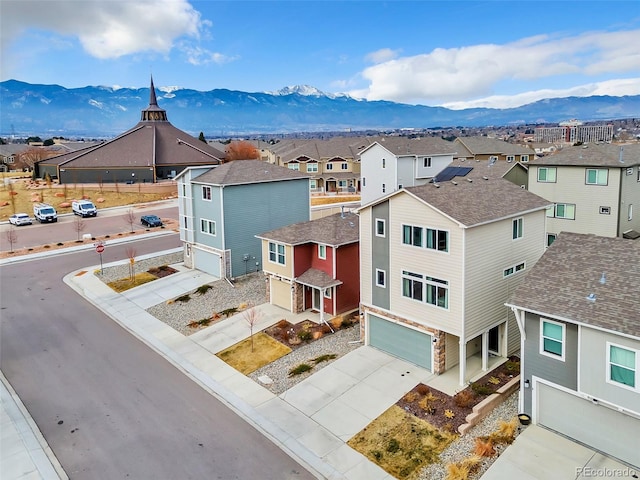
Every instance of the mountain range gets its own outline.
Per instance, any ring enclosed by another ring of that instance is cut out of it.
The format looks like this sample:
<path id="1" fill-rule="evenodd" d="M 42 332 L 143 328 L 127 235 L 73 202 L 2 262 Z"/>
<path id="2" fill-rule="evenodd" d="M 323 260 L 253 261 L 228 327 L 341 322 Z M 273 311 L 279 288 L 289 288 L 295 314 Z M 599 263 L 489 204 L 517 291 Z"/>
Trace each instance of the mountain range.
<path id="1" fill-rule="evenodd" d="M 275 133 L 380 130 L 408 128 L 476 127 L 555 123 L 575 118 L 584 121 L 600 121 L 640 117 L 640 96 L 602 96 L 558 98 L 542 100 L 516 108 L 500 109 L 478 108 L 460 110 L 382 101 L 368 101 L 337 94 L 329 94 L 305 85 L 285 88 L 275 92 L 247 92 L 219 89 L 204 91 L 175 87 L 156 87 L 158 105 L 166 111 L 169 121 L 176 127 L 196 136 L 202 131 L 208 137 Z M 89 86 L 81 88 L 67 88 L 57 85 L 31 84 L 15 80 L 0 81 L 0 135 L 37 136 L 48 138 L 55 136 L 74 137 L 109 138 L 128 130 L 140 120 L 140 112 L 149 105 L 149 88 L 116 88 L 101 86 Z"/>

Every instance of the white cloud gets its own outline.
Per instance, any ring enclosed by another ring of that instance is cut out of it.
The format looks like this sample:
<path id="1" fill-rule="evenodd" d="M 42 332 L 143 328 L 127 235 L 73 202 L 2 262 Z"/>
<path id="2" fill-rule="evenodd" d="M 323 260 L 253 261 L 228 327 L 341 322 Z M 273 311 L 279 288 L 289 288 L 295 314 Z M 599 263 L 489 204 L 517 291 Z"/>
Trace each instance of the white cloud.
<path id="1" fill-rule="evenodd" d="M 222 64 L 229 63 L 238 59 L 240 57 L 234 56 L 229 56 L 202 48 L 198 46 L 194 46 L 184 43 L 179 46 L 179 48 L 187 58 L 187 62 L 193 65 L 203 65 L 211 63 Z"/>
<path id="2" fill-rule="evenodd" d="M 555 81 L 569 76 L 581 78 L 581 82 L 600 81 L 640 71 L 640 29 L 616 32 L 590 32 L 572 37 L 541 35 L 502 45 L 486 44 L 446 49 L 439 48 L 425 54 L 390 59 L 367 68 L 360 74 L 369 83 L 367 88 L 347 92 L 353 96 L 376 100 L 382 99 L 408 103 L 434 104 L 438 105 L 468 102 L 480 98 L 484 101 L 506 98 L 491 96 L 495 89 L 505 83 L 530 82 L 547 78 Z M 527 98 L 531 94 L 522 94 L 522 100 Z"/>
<path id="3" fill-rule="evenodd" d="M 496 95 L 468 101 L 451 102 L 442 104 L 441 106 L 455 110 L 471 108 L 511 108 L 535 102 L 539 100 L 550 98 L 561 98 L 573 96 L 580 97 L 606 95 L 615 96 L 636 95 L 640 95 L 640 78 L 613 80 L 596 83 L 582 85 L 564 89 L 544 89 L 526 92 L 511 96 L 501 95 Z"/>
<path id="4" fill-rule="evenodd" d="M 401 50 L 394 50 L 387 48 L 381 49 L 377 51 L 369 53 L 365 58 L 369 62 L 376 64 L 389 61 L 396 58 L 399 54 Z"/>
<path id="5" fill-rule="evenodd" d="M 10 1 L 3 3 L 2 42 L 9 42 L 28 29 L 38 29 L 52 31 L 63 36 L 76 37 L 86 52 L 99 59 L 112 59 L 139 52 L 152 51 L 165 54 L 170 51 L 176 39 L 185 36 L 197 39 L 207 23 L 201 21 L 200 14 L 185 0 L 155 0 L 115 1 L 93 0 L 73 1 L 67 0 L 45 1 Z"/>

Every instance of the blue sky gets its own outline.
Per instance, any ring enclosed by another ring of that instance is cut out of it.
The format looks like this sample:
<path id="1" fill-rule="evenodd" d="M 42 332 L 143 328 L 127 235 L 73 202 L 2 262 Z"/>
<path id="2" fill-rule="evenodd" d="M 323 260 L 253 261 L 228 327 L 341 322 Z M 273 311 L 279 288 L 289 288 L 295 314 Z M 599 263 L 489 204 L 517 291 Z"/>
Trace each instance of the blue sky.
<path id="1" fill-rule="evenodd" d="M 636 0 L 600 1 L 578 0 L 550 1 L 304 1 L 70 0 L 0 0 L 1 78 L 73 88 L 95 85 L 147 88 L 152 73 L 156 87 L 172 86 L 205 91 L 221 88 L 251 92 L 274 91 L 292 85 L 309 85 L 328 93 L 347 93 L 355 97 L 454 108 L 485 107 L 507 108 L 550 97 L 640 94 L 640 3 Z"/>

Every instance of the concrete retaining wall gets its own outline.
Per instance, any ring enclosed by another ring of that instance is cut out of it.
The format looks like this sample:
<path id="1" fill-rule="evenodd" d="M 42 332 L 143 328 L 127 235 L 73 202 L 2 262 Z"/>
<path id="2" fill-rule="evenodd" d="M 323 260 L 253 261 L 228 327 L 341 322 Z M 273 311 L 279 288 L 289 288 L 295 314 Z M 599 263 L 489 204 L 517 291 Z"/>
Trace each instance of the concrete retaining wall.
<path id="1" fill-rule="evenodd" d="M 494 393 L 489 396 L 473 407 L 472 412 L 467 415 L 465 424 L 461 425 L 458 429 L 459 433 L 463 435 L 469 431 L 472 427 L 476 425 L 485 417 L 497 406 L 503 402 L 515 391 L 519 388 L 520 376 L 518 375 L 501 387 Z"/>

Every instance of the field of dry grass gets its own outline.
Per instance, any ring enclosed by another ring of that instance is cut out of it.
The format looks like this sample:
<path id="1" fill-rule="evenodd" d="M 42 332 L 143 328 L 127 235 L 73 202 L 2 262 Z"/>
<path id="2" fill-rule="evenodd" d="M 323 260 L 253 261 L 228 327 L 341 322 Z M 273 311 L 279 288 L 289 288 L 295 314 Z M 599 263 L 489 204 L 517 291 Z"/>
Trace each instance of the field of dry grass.
<path id="1" fill-rule="evenodd" d="M 174 184 L 137 184 L 129 185 L 119 184 L 61 185 L 39 181 L 32 181 L 30 177 L 3 174 L 3 180 L 0 186 L 0 221 L 5 221 L 14 213 L 26 213 L 32 216 L 34 203 L 39 202 L 48 203 L 55 207 L 59 214 L 71 213 L 71 201 L 78 199 L 90 199 L 99 208 L 106 208 L 161 200 L 176 197 L 177 191 Z"/>

